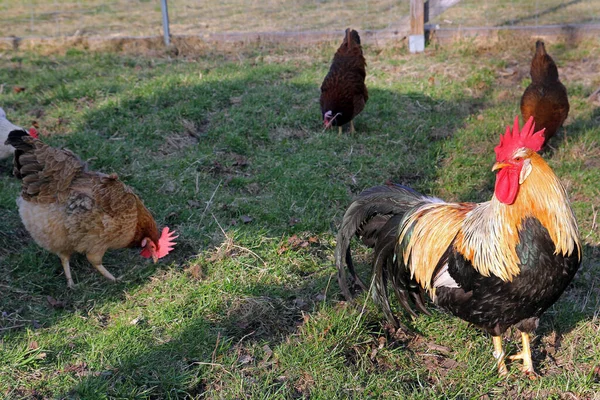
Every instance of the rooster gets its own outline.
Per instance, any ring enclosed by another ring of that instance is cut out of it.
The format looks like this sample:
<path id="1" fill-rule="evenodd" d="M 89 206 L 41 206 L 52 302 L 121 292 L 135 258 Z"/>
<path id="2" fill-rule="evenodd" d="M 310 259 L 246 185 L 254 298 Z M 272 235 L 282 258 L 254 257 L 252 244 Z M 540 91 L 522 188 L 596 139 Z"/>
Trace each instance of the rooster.
<path id="1" fill-rule="evenodd" d="M 398 185 L 379 186 L 364 191 L 347 209 L 338 235 L 335 256 L 340 287 L 345 296 L 350 297 L 345 264 L 349 270 L 353 284 L 364 287 L 354 270 L 350 249 L 350 240 L 355 234 L 374 250 L 373 273 L 373 296 L 390 322 L 397 324 L 390 307 L 388 296 L 388 279 L 402 306 L 413 315 L 410 300 L 420 309 L 425 309 L 420 296 L 421 289 L 428 292 L 434 303 L 491 334 L 499 375 L 506 375 L 505 354 L 502 348 L 502 335 L 511 326 L 517 327 L 522 333 L 522 352 L 509 358 L 523 360 L 522 372 L 535 377 L 531 356 L 529 335 L 537 327 L 540 316 L 556 301 L 572 280 L 581 262 L 581 247 L 576 220 L 570 205 L 566 191 L 553 171 L 538 153 L 544 142 L 543 130 L 534 133 L 534 123 L 531 117 L 520 131 L 517 116 L 512 132 L 509 127 L 495 149 L 496 161 L 491 171 L 497 171 L 494 195 L 490 201 L 482 203 L 447 203 L 439 199 L 424 196 L 406 187 Z"/>
<path id="2" fill-rule="evenodd" d="M 546 143 L 563 124 L 569 113 L 569 105 L 566 88 L 559 80 L 557 67 L 553 60 L 547 53 L 543 41 L 536 41 L 536 51 L 531 63 L 531 68 L 530 72 L 532 80 L 531 84 L 527 87 L 521 99 L 521 112 L 525 121 L 533 115 L 538 128 L 546 128 L 545 135 Z"/>
<path id="3" fill-rule="evenodd" d="M 10 157 L 13 153 L 15 149 L 11 146 L 3 144 L 7 138 L 9 133 L 14 130 L 18 130 L 23 129 L 13 124 L 6 118 L 6 114 L 4 110 L 0 107 L 0 159 L 4 159 Z M 37 138 L 37 132 L 34 128 L 30 128 L 30 135 Z"/>
<path id="4" fill-rule="evenodd" d="M 42 247 L 58 255 L 61 260 L 69 289 L 74 286 L 69 263 L 71 255 L 76 252 L 85 254 L 90 263 L 104 276 L 110 280 L 115 281 L 114 277 L 101 263 L 106 250 L 127 247 L 143 247 L 141 255 L 156 262 L 173 250 L 175 236 L 166 226 L 160 236 L 154 219 L 137 195 L 114 175 L 108 175 L 88 170 L 86 165 L 71 151 L 64 149 L 56 149 L 29 135 L 23 130 L 15 130 L 9 133 L 5 144 L 14 146 L 14 175 L 22 181 L 22 191 L 17 203 L 22 221 L 34 240 Z"/>
<path id="5" fill-rule="evenodd" d="M 344 124 L 350 123 L 350 131 L 354 132 L 353 118 L 357 116 L 363 109 L 368 99 L 368 92 L 364 82 L 366 75 L 366 63 L 361 47 L 359 33 L 349 28 L 345 32 L 345 38 L 335 54 L 330 68 L 321 86 L 320 106 L 325 128 L 332 126 L 338 126 L 340 135 Z"/>

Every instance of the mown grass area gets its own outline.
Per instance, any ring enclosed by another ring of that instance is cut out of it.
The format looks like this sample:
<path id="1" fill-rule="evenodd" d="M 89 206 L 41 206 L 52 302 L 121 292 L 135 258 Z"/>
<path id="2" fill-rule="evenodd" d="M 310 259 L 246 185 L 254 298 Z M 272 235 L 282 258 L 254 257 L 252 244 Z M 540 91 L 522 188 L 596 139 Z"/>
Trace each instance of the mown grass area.
<path id="1" fill-rule="evenodd" d="M 258 48 L 203 54 L 196 58 L 151 57 L 68 50 L 66 54 L 4 53 L 0 59 L 1 104 L 13 122 L 27 127 L 37 120 L 44 141 L 72 149 L 98 171 L 115 172 L 143 198 L 161 226 L 168 225 L 181 234 L 174 252 L 154 265 L 130 249 L 110 251 L 103 263 L 120 281 L 114 285 L 96 272 L 83 257 L 75 257 L 72 266 L 76 287 L 68 291 L 58 258 L 34 244 L 20 223 L 15 203 L 21 184 L 10 175 L 10 160 L 0 161 L 0 395 L 9 399 L 30 398 L 254 398 L 395 398 L 412 399 L 453 398 L 598 398 L 600 350 L 600 232 L 597 225 L 600 173 L 600 110 L 586 98 L 599 86 L 599 39 L 579 44 L 547 43 L 569 92 L 572 109 L 566 125 L 544 156 L 569 190 L 585 245 L 583 265 L 571 287 L 543 317 L 534 346 L 534 359 L 541 378 L 533 382 L 521 376 L 519 363 L 509 364 L 510 377 L 497 377 L 490 338 L 464 322 L 433 308 L 433 316 L 403 317 L 415 335 L 393 333 L 366 294 L 353 303 L 341 301 L 332 258 L 337 227 L 354 194 L 389 180 L 453 201 L 486 201 L 492 194 L 494 178 L 491 168 L 498 136 L 517 114 L 520 96 L 527 84 L 534 39 L 480 46 L 467 43 L 429 49 L 422 55 L 409 55 L 402 47 L 365 47 L 370 98 L 363 113 L 356 120 L 356 135 L 322 130 L 318 101 L 319 88 L 337 44 L 306 49 Z M 360 273 L 368 275 L 369 250 L 359 251 Z M 520 340 L 514 331 L 506 340 L 508 352 L 516 352 Z M 26 88 L 15 94 L 13 86 Z"/>

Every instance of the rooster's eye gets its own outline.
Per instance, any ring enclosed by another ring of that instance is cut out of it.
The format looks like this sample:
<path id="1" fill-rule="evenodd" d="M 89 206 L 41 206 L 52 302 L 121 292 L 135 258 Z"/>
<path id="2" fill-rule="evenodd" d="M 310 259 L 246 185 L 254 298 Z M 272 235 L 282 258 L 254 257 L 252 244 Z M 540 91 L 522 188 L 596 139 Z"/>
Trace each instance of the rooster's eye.
<path id="1" fill-rule="evenodd" d="M 522 161 L 522 157 L 517 157 L 516 156 L 515 161 L 519 162 Z"/>

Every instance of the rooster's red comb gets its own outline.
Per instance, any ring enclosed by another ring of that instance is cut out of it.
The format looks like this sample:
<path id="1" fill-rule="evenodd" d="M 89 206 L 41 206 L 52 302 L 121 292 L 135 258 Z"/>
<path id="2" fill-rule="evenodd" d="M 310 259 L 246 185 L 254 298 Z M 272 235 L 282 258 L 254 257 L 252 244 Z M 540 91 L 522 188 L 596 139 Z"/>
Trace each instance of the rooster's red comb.
<path id="1" fill-rule="evenodd" d="M 519 127 L 519 117 L 516 115 L 511 134 L 510 126 L 507 126 L 505 135 L 500 135 L 500 141 L 499 145 L 495 147 L 496 159 L 498 162 L 510 158 L 514 153 L 514 151 L 520 148 L 527 148 L 536 152 L 540 150 L 544 144 L 545 138 L 544 136 L 545 128 L 534 133 L 535 123 L 532 115 L 521 129 Z"/>
<path id="2" fill-rule="evenodd" d="M 29 135 L 33 137 L 34 138 L 38 139 L 39 137 L 37 130 L 33 127 L 29 129 Z"/>

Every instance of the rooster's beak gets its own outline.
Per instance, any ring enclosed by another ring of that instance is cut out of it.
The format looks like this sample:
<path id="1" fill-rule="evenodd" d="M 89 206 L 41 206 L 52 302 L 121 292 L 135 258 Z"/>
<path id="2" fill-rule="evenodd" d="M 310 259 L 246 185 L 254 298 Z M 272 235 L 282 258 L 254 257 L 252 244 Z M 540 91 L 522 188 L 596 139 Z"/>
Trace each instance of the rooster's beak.
<path id="1" fill-rule="evenodd" d="M 492 168 L 492 171 L 495 171 L 501 169 L 510 165 L 511 164 L 500 162 L 498 162 L 494 164 Z"/>

